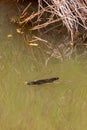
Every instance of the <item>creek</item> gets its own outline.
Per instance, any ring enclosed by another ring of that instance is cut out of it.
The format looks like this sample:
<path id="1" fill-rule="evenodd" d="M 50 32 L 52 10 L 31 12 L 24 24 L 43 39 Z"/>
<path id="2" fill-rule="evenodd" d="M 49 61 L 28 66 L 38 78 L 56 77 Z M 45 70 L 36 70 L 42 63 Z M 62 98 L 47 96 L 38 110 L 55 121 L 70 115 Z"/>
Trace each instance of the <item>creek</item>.
<path id="1" fill-rule="evenodd" d="M 17 30 L 18 26 L 10 23 L 9 20 L 12 15 L 15 14 L 15 8 L 13 3 L 9 4 L 5 1 L 0 1 L 0 129 L 3 130 L 25 130 L 47 130 L 78 130 L 87 129 L 87 63 L 86 59 L 81 58 L 68 60 L 63 62 L 59 62 L 59 60 L 55 58 L 51 58 L 47 64 L 45 64 L 48 57 L 45 53 L 44 48 L 40 48 L 35 46 L 27 46 L 24 42 L 23 35 L 17 33 L 16 28 Z M 51 78 L 54 77 L 59 77 L 59 80 L 49 84 L 30 86 L 26 85 L 26 82 L 34 80 L 46 79 L 47 78 Z"/>

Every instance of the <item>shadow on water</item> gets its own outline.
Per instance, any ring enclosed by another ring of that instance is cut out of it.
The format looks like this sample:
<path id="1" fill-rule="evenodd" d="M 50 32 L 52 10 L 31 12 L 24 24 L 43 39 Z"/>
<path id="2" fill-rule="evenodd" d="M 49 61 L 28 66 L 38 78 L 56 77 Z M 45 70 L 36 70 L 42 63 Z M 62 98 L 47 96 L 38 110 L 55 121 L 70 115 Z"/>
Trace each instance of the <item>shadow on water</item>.
<path id="1" fill-rule="evenodd" d="M 43 48 L 29 47 L 26 45 L 24 43 L 23 35 L 17 34 L 16 29 L 19 27 L 16 25 L 10 24 L 9 20 L 10 16 L 14 14 L 15 10 L 14 4 L 12 2 L 8 5 L 5 1 L 0 1 L 0 18 L 1 22 L 0 27 L 0 129 L 5 130 L 20 130 L 18 129 L 25 130 L 23 129 L 30 130 L 28 129 L 35 130 L 33 129 L 40 130 L 62 130 L 60 129 L 67 130 L 81 130 L 82 128 L 87 129 L 86 121 L 87 123 L 87 109 L 86 111 L 87 105 L 87 72 L 86 61 L 78 60 L 72 60 L 61 63 L 57 59 L 51 58 L 46 67 L 45 62 L 48 56 L 44 52 Z M 61 79 L 51 84 L 48 84 L 36 86 L 27 86 L 24 82 L 29 81 L 49 78 L 57 76 Z M 12 34 L 12 37 L 8 38 L 8 34 Z"/>

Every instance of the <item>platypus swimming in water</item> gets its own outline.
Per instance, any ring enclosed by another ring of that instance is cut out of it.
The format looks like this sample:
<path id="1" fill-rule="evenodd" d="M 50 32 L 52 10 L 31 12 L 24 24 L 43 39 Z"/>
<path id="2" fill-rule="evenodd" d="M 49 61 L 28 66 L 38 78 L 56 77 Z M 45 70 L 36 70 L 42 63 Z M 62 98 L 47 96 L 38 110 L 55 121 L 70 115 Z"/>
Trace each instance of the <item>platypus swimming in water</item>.
<path id="1" fill-rule="evenodd" d="M 48 79 L 44 79 L 35 81 L 27 82 L 27 85 L 41 85 L 46 83 L 50 83 L 54 82 L 54 81 L 59 79 L 59 77 L 55 77 Z"/>

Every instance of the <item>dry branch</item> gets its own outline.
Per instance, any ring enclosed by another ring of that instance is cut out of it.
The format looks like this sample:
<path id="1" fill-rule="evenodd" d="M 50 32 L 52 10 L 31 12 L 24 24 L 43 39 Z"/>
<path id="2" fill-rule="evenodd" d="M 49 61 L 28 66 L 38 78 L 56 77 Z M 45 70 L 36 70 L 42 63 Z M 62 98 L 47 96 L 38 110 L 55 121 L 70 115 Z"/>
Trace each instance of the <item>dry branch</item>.
<path id="1" fill-rule="evenodd" d="M 78 33 L 78 27 L 79 25 L 83 27 L 86 31 L 87 29 L 87 0 L 38 0 L 38 10 L 37 12 L 33 12 L 32 14 L 21 21 L 20 24 L 28 23 L 26 22 L 33 20 L 31 19 L 37 18 L 36 23 L 38 24 L 30 30 L 33 30 L 45 27 L 50 24 L 57 22 L 59 22 L 61 20 L 64 25 L 65 25 L 67 29 L 71 34 L 72 41 L 73 39 L 74 35 L 77 31 Z M 23 15 L 26 12 L 28 7 L 26 7 L 27 8 L 23 11 Z M 46 18 L 44 17 L 46 16 L 42 14 L 48 14 Z"/>

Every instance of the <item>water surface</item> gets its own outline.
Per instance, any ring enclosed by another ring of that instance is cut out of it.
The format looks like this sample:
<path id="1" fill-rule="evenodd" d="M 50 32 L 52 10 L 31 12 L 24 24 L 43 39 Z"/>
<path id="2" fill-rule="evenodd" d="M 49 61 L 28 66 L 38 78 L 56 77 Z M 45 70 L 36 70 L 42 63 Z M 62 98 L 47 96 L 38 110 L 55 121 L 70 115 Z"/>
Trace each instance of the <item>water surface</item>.
<path id="1" fill-rule="evenodd" d="M 86 126 L 87 120 L 87 61 L 80 58 L 73 59 L 68 61 L 60 62 L 55 58 L 50 59 L 47 65 L 45 65 L 46 59 L 49 57 L 45 53 L 44 49 L 39 47 L 31 46 L 27 46 L 24 42 L 23 36 L 16 32 L 17 25 L 13 25 L 9 23 L 9 17 L 15 12 L 13 8 L 11 10 L 12 4 L 7 5 L 7 4 L 1 1 L 0 4 L 0 20 L 2 21 L 0 25 L 0 128 L 3 130 L 20 130 L 18 129 L 25 130 L 23 129 L 30 130 L 28 129 L 35 130 L 33 129 L 40 130 L 78 130 L 87 129 L 87 124 Z M 27 86 L 25 82 L 35 80 L 54 77 L 57 76 L 61 79 L 51 84 L 48 84 L 36 86 Z M 7 38 L 8 34 L 12 34 L 12 38 Z"/>

